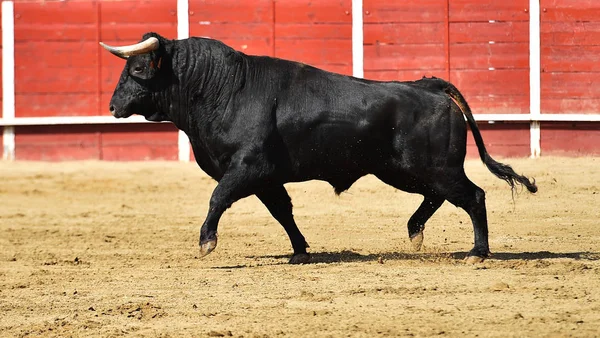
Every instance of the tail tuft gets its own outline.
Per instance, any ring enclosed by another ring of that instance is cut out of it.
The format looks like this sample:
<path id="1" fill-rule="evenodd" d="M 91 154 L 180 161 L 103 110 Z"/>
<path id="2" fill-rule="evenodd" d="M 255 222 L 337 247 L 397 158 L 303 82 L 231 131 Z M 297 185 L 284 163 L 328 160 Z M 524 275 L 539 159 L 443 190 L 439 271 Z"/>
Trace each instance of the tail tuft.
<path id="1" fill-rule="evenodd" d="M 510 185 L 512 190 L 514 191 L 516 184 L 520 184 L 526 187 L 530 193 L 536 193 L 538 189 L 535 183 L 535 179 L 532 181 L 525 176 L 516 174 L 512 167 L 508 165 L 498 162 L 493 159 L 486 152 L 486 157 L 483 161 L 486 166 L 493 174 L 499 178 L 504 180 Z"/>

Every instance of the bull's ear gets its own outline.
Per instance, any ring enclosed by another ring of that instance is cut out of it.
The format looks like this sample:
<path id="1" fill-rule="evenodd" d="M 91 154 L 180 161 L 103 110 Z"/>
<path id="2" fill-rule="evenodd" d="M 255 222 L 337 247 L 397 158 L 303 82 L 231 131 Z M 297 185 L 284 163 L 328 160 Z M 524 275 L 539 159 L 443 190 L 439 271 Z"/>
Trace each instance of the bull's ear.
<path id="1" fill-rule="evenodd" d="M 143 54 L 151 52 L 157 50 L 160 46 L 159 40 L 155 37 L 150 37 L 136 44 L 123 46 L 110 46 L 101 42 L 100 43 L 101 46 L 113 54 L 121 58 L 126 59 L 131 56 Z"/>

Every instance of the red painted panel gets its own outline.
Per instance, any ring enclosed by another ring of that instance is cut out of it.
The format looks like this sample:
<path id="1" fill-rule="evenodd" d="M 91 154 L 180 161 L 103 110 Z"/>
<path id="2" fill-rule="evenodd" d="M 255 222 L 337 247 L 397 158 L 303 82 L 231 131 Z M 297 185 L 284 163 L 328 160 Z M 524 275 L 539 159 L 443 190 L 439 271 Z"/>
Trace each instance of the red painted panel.
<path id="1" fill-rule="evenodd" d="M 49 94 L 37 94 L 33 93 L 19 94 L 15 94 L 15 107 L 19 117 L 59 116 L 73 116 L 84 115 L 89 116 L 97 115 L 98 99 L 94 93 L 85 94 L 81 93 L 64 93 L 58 92 Z"/>
<path id="2" fill-rule="evenodd" d="M 352 67 L 351 65 L 343 64 L 318 64 L 318 63 L 313 65 L 313 66 L 327 71 L 344 75 L 352 75 Z"/>
<path id="3" fill-rule="evenodd" d="M 112 25 L 106 24 L 102 24 L 100 34 L 102 42 L 109 44 L 123 45 L 127 44 L 136 43 L 140 41 L 145 33 L 152 31 L 158 33 L 168 39 L 177 39 L 177 26 L 176 22 L 166 23 L 156 22 L 158 23 L 125 23 Z"/>
<path id="4" fill-rule="evenodd" d="M 58 42 L 36 41 L 25 41 L 15 43 L 15 57 L 16 67 L 27 71 L 31 67 L 54 69 L 55 72 L 65 68 L 91 68 L 96 69 L 97 65 L 97 55 L 98 49 L 95 41 L 84 41 Z M 43 81 L 43 78 L 39 80 Z"/>
<path id="5" fill-rule="evenodd" d="M 445 23 L 439 22 L 434 23 L 398 23 L 364 24 L 364 45 L 370 45 L 378 43 L 385 44 L 444 44 L 444 35 L 446 31 Z"/>
<path id="6" fill-rule="evenodd" d="M 492 41 L 497 42 L 529 42 L 529 22 L 497 22 L 493 23 L 485 22 L 456 22 L 450 24 L 450 43 L 463 43 L 486 42 Z"/>
<path id="7" fill-rule="evenodd" d="M 530 132 L 528 123 L 497 123 L 491 124 L 479 121 L 478 125 L 487 150 L 490 155 L 497 160 L 509 157 L 523 157 L 530 155 Z M 469 127 L 467 142 L 467 158 L 479 158 L 476 145 Z"/>
<path id="8" fill-rule="evenodd" d="M 593 46 L 600 45 L 600 17 L 594 22 L 541 22 L 541 46 L 545 47 L 553 45 L 578 46 Z"/>
<path id="9" fill-rule="evenodd" d="M 541 78 L 542 86 L 541 90 L 542 100 L 546 98 L 600 98 L 600 86 L 597 85 L 598 73 L 581 72 L 579 73 L 542 73 Z"/>
<path id="10" fill-rule="evenodd" d="M 42 2 L 15 2 L 14 6 L 15 24 L 15 31 L 18 26 L 25 25 L 62 25 L 67 22 L 71 25 L 76 25 L 95 24 L 97 19 L 96 6 L 96 2 L 86 1 L 46 1 Z"/>
<path id="11" fill-rule="evenodd" d="M 129 24 L 134 23 L 147 25 L 149 31 L 152 23 L 174 23 L 176 26 L 177 18 L 177 4 L 176 0 L 145 0 L 143 1 L 102 1 L 100 6 L 101 10 L 101 25 L 110 25 Z"/>
<path id="12" fill-rule="evenodd" d="M 102 159 L 113 161 L 131 161 L 154 160 L 177 160 L 178 152 L 177 142 L 178 138 L 175 126 L 170 123 L 157 123 L 145 125 L 138 124 L 132 125 L 123 125 L 111 126 L 110 129 L 106 128 L 101 135 L 102 151 Z"/>
<path id="13" fill-rule="evenodd" d="M 590 98 L 586 97 L 576 98 L 564 98 L 548 96 L 544 96 L 541 102 L 541 109 L 542 113 L 563 113 L 586 114 L 600 114 L 600 98 Z"/>
<path id="14" fill-rule="evenodd" d="M 529 68 L 529 47 L 528 43 L 499 43 L 495 44 L 483 43 L 472 44 L 470 43 L 466 44 L 452 44 L 450 47 L 450 61 L 452 69 L 486 69 L 493 68 L 497 69 L 512 68 Z"/>
<path id="15" fill-rule="evenodd" d="M 332 23 L 318 24 L 281 24 L 277 23 L 275 26 L 275 34 L 278 39 L 292 40 L 295 39 L 322 39 L 326 40 L 331 39 L 347 39 L 351 40 L 352 36 L 352 26 L 349 24 L 336 24 Z"/>
<path id="16" fill-rule="evenodd" d="M 96 91 L 97 83 L 97 68 L 67 68 L 57 69 L 47 68 L 35 65 L 30 65 L 27 67 L 20 67 L 15 70 L 15 90 L 17 94 L 32 93 L 92 93 Z"/>
<path id="17" fill-rule="evenodd" d="M 364 78 L 369 79 L 383 81 L 413 81 L 421 78 L 424 76 L 430 77 L 433 76 L 444 78 L 446 74 L 445 70 L 441 69 L 436 70 L 434 69 L 410 70 L 369 70 L 365 69 L 364 74 Z"/>
<path id="18" fill-rule="evenodd" d="M 352 7 L 351 0 L 331 0 L 327 1 L 309 0 L 288 0 L 286 1 L 275 1 L 275 19 L 277 23 L 300 23 L 304 24 L 309 23 L 352 23 Z"/>
<path id="19" fill-rule="evenodd" d="M 370 45 L 364 46 L 364 66 L 365 70 L 386 70 L 409 69 L 441 69 L 445 67 L 445 57 L 443 45 L 433 44 L 422 45 Z"/>
<path id="20" fill-rule="evenodd" d="M 600 46 L 542 46 L 541 53 L 542 57 L 541 64 L 543 71 L 548 72 L 596 72 L 600 71 Z M 589 75 L 593 77 L 594 80 L 598 78 L 598 74 L 589 73 Z"/>
<path id="21" fill-rule="evenodd" d="M 15 138 L 16 147 L 15 152 L 15 158 L 18 160 L 37 160 L 48 161 L 100 159 L 100 144 L 99 140 L 100 136 L 99 132 L 95 126 L 24 126 L 16 129 Z"/>
<path id="22" fill-rule="evenodd" d="M 225 38 L 221 40 L 221 41 L 236 50 L 243 52 L 247 54 L 256 55 L 272 55 L 273 48 L 270 38 L 258 38 L 254 39 L 242 38 Z"/>
<path id="23" fill-rule="evenodd" d="M 363 5 L 363 19 L 365 23 L 383 23 L 406 22 L 444 22 L 446 14 L 444 12 L 446 0 L 410 0 L 396 1 L 374 0 L 364 0 Z"/>
<path id="24" fill-rule="evenodd" d="M 2 36 L 2 28 L 0 24 L 0 80 L 2 77 Z M 0 105 L 2 102 L 3 88 L 2 81 L 0 81 Z M 3 115 L 2 109 L 0 109 L 0 117 L 4 116 Z M 1 9 L 1 5 L 0 8 L 0 18 L 2 13 Z M 1 142 L 0 140 L 0 144 L 1 146 Z"/>
<path id="25" fill-rule="evenodd" d="M 177 156 L 177 134 L 175 126 L 169 123 L 162 124 L 158 124 L 112 125 L 114 126 L 98 125 L 68 126 L 34 126 L 18 127 L 15 138 L 16 144 L 16 159 L 21 160 L 47 160 L 51 161 L 97 159 L 108 160 L 175 160 Z"/>
<path id="26" fill-rule="evenodd" d="M 492 96 L 484 95 L 479 96 L 467 95 L 459 88 L 464 95 L 472 110 L 473 114 L 525 114 L 529 113 L 529 95 L 496 95 Z"/>
<path id="27" fill-rule="evenodd" d="M 597 21 L 600 16 L 600 3 L 596 0 L 540 0 L 541 14 L 541 21 L 547 22 L 550 21 L 554 22 L 571 21 Z"/>
<path id="28" fill-rule="evenodd" d="M 271 39 L 273 32 L 273 27 L 272 23 L 209 23 L 211 24 L 194 25 L 191 29 L 191 36 L 207 37 L 220 40 L 225 38 L 246 39 Z"/>
<path id="29" fill-rule="evenodd" d="M 579 122 L 575 123 L 553 122 L 541 122 L 541 142 L 542 156 L 547 155 L 600 155 L 600 125 L 597 123 L 591 123 Z"/>
<path id="30" fill-rule="evenodd" d="M 505 95 L 529 95 L 529 69 L 502 69 L 493 71 L 481 70 L 451 70 L 451 80 L 465 95 L 472 96 Z"/>
<path id="31" fill-rule="evenodd" d="M 31 25 L 20 25 L 18 30 L 15 30 L 15 42 L 35 41 L 36 43 L 49 42 L 83 41 L 85 40 L 90 41 L 96 40 L 97 28 L 95 24 L 73 25 L 69 23 L 64 24 L 44 25 L 35 24 Z"/>
<path id="32" fill-rule="evenodd" d="M 449 2 L 449 18 L 451 22 L 474 22 L 478 21 L 487 22 L 490 20 L 501 21 L 529 21 L 529 0 L 507 0 L 503 1 L 493 0 L 453 0 Z"/>
<path id="33" fill-rule="evenodd" d="M 243 0 L 189 0 L 189 12 L 190 29 L 195 25 L 201 22 L 222 23 L 230 23 L 234 22 L 241 23 L 264 23 L 273 21 L 273 5 L 272 0 L 255 0 L 251 1 Z"/>
<path id="34" fill-rule="evenodd" d="M 271 1 L 264 0 L 252 2 L 237 0 L 215 1 L 190 1 L 190 36 L 206 37 L 219 40 L 236 50 L 249 54 L 260 55 L 273 55 L 273 5 Z"/>
<path id="35" fill-rule="evenodd" d="M 277 41 L 276 45 L 275 56 L 282 58 L 306 63 L 311 65 L 322 64 L 349 64 L 351 61 L 351 40 L 324 40 L 320 39 L 312 40 L 290 40 L 282 39 Z"/>

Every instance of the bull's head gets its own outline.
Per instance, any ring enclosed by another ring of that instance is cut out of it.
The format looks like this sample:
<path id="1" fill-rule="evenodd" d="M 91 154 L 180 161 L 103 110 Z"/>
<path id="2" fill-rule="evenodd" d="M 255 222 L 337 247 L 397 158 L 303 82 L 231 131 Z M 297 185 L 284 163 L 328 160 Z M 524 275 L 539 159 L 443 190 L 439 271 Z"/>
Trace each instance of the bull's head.
<path id="1" fill-rule="evenodd" d="M 147 33 L 143 37 L 141 42 L 131 45 L 115 47 L 99 42 L 107 50 L 118 57 L 127 60 L 111 99 L 109 108 L 112 115 L 117 118 L 125 118 L 134 114 L 143 115 L 147 120 L 156 121 L 168 120 L 166 114 L 162 112 L 157 102 L 157 96 L 168 86 L 169 78 L 166 68 L 167 58 L 165 47 L 166 40 L 154 33 Z"/>

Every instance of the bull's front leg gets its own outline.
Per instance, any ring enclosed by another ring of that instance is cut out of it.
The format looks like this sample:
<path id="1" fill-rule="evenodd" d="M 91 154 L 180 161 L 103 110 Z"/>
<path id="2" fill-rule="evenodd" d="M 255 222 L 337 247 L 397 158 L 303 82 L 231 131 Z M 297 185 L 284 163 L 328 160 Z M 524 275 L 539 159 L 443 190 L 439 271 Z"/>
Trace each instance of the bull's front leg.
<path id="1" fill-rule="evenodd" d="M 231 166 L 219 182 L 213 192 L 210 200 L 208 214 L 200 230 L 200 237 L 199 241 L 200 251 L 200 257 L 206 256 L 216 248 L 217 244 L 217 238 L 218 222 L 225 211 L 235 202 L 243 198 L 253 194 L 252 187 L 256 186 L 259 179 L 257 173 L 261 172 L 254 169 L 243 161 L 239 161 L 240 165 Z"/>

